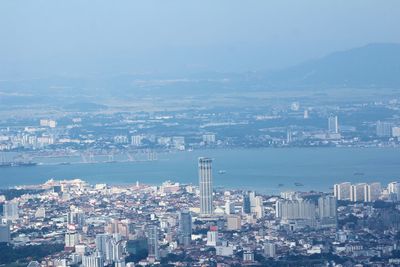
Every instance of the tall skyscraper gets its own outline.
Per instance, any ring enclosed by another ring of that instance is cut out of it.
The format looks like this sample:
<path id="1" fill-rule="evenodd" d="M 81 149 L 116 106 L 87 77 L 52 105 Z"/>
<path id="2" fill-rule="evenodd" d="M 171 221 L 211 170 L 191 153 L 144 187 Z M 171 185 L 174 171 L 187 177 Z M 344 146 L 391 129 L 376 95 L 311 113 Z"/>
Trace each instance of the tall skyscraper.
<path id="1" fill-rule="evenodd" d="M 332 116 L 328 118 L 328 128 L 330 133 L 339 133 L 338 117 L 336 116 Z"/>
<path id="2" fill-rule="evenodd" d="M 186 247 L 190 245 L 191 241 L 192 227 L 192 217 L 189 211 L 183 211 L 179 213 L 179 230 L 178 237 L 179 243 Z"/>
<path id="3" fill-rule="evenodd" d="M 212 174 L 212 159 L 208 158 L 201 157 L 198 162 L 199 174 L 200 197 L 200 213 L 204 215 L 211 215 L 213 212 L 213 197 Z"/>
<path id="4" fill-rule="evenodd" d="M 111 236 L 107 234 L 97 234 L 96 237 L 95 241 L 96 247 L 97 252 L 99 252 L 105 259 L 107 248 L 107 242 L 109 242 L 111 238 Z"/>

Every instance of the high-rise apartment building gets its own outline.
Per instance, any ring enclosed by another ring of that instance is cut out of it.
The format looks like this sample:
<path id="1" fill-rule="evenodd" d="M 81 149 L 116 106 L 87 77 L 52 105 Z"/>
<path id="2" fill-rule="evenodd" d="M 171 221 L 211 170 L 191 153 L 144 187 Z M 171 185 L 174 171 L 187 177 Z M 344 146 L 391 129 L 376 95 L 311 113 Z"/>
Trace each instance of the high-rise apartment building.
<path id="1" fill-rule="evenodd" d="M 186 247 L 190 245 L 191 241 L 192 227 L 192 217 L 190 212 L 188 211 L 183 211 L 179 213 L 179 225 L 178 236 L 178 240 L 180 244 Z"/>
<path id="2" fill-rule="evenodd" d="M 337 201 L 335 196 L 321 196 L 318 200 L 318 212 L 319 222 L 321 227 L 332 226 L 336 226 L 337 222 Z"/>
<path id="3" fill-rule="evenodd" d="M 104 258 L 101 254 L 97 253 L 97 254 L 88 255 L 84 255 L 82 258 L 82 266 L 85 267 L 103 267 L 104 265 Z"/>
<path id="4" fill-rule="evenodd" d="M 251 212 L 251 205 L 250 194 L 249 192 L 245 192 L 243 195 L 242 208 L 242 212 L 245 214 L 250 214 Z"/>
<path id="5" fill-rule="evenodd" d="M 158 227 L 155 225 L 150 225 L 147 230 L 148 244 L 148 258 L 149 258 L 153 260 L 157 260 L 160 258 L 159 249 L 158 231 Z"/>
<path id="6" fill-rule="evenodd" d="M 367 184 L 363 183 L 357 183 L 359 184 L 351 185 L 350 192 L 350 200 L 353 202 L 366 201 L 365 196 L 365 195 Z"/>
<path id="7" fill-rule="evenodd" d="M 368 184 L 367 184 L 364 190 L 364 200 L 367 202 L 373 202 L 379 199 L 381 195 L 382 191 L 381 184 L 377 182 L 374 183 Z"/>
<path id="8" fill-rule="evenodd" d="M 10 228 L 9 224 L 0 224 L 0 243 L 9 243 L 10 241 Z"/>
<path id="9" fill-rule="evenodd" d="M 351 183 L 349 182 L 343 182 L 345 183 L 335 184 L 334 187 L 334 195 L 337 199 L 338 200 L 350 200 L 350 195 Z"/>
<path id="10" fill-rule="evenodd" d="M 218 237 L 218 227 L 214 226 L 211 226 L 209 231 L 207 233 L 207 241 L 206 245 L 209 246 L 217 246 L 219 240 Z"/>
<path id="11" fill-rule="evenodd" d="M 18 203 L 14 201 L 6 201 L 3 206 L 3 217 L 5 220 L 9 220 L 13 221 L 18 219 L 19 217 Z"/>

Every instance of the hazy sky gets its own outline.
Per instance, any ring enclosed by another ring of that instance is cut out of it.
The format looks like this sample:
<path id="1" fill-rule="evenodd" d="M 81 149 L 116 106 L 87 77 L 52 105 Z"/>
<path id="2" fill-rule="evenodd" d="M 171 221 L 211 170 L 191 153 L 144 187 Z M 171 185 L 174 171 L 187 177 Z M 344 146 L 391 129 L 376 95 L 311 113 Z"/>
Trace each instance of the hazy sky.
<path id="1" fill-rule="evenodd" d="M 182 1 L 168 0 L 151 1 L 119 0 L 36 0 L 32 1 L 12 0 L 0 0 L 0 77 L 45 75 L 52 74 L 84 74 L 110 72 L 155 72 L 220 71 L 241 71 L 280 68 L 335 51 L 356 47 L 375 42 L 400 42 L 400 1 L 396 0 L 375 1 L 365 0 L 354 1 L 344 0 L 327 1 L 317 0 L 313 1 L 221 0 Z"/>

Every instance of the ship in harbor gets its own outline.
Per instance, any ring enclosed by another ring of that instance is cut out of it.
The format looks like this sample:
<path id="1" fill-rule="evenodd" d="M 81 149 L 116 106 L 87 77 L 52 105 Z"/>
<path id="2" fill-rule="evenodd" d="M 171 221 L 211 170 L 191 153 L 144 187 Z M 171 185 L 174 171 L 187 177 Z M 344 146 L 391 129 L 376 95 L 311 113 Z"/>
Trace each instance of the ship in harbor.
<path id="1" fill-rule="evenodd" d="M 3 167 L 27 167 L 36 166 L 37 164 L 37 163 L 29 161 L 30 162 L 21 162 L 17 161 L 14 161 L 10 162 L 0 162 L 0 168 Z"/>

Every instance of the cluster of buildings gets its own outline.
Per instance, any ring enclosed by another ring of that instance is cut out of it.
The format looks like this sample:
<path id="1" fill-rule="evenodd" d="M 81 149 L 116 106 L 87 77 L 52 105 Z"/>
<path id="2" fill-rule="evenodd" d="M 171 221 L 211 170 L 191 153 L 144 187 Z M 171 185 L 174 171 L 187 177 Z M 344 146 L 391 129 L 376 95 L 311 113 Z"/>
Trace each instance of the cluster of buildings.
<path id="1" fill-rule="evenodd" d="M 344 182 L 342 183 L 334 185 L 334 196 L 339 200 L 346 200 L 354 202 L 373 202 L 377 200 L 382 200 L 395 201 L 400 200 L 400 182 L 392 182 L 388 184 L 386 188 L 383 188 L 379 182 L 369 183 L 359 183 L 353 184 L 349 182 Z"/>
<path id="2" fill-rule="evenodd" d="M 376 184 L 357 184 L 343 183 L 335 185 L 334 195 L 315 192 L 284 192 L 276 197 L 243 190 L 215 190 L 213 184 L 212 158 L 198 158 L 199 186 L 185 185 L 168 181 L 159 186 L 138 184 L 122 186 L 112 186 L 104 184 L 91 185 L 79 179 L 62 181 L 50 180 L 42 185 L 22 187 L 31 190 L 29 194 L 24 194 L 11 200 L 0 197 L 3 204 L 3 214 L 0 229 L 0 241 L 21 248 L 40 245 L 62 245 L 62 249 L 45 257 L 39 262 L 30 262 L 31 266 L 69 266 L 100 267 L 113 265 L 117 267 L 134 266 L 149 266 L 169 263 L 185 266 L 223 266 L 287 264 L 295 259 L 305 264 L 309 262 L 334 266 L 370 266 L 367 264 L 379 264 L 374 266 L 386 266 L 400 260 L 395 254 L 400 244 L 396 236 L 400 228 L 400 213 L 397 207 L 397 198 L 389 197 L 399 192 L 397 183 L 392 183 L 383 190 Z M 375 207 L 372 203 L 378 199 L 389 206 Z"/>
<path id="3" fill-rule="evenodd" d="M 42 151 L 58 153 L 74 150 L 86 151 L 91 150 L 119 150 L 124 151 L 138 149 L 171 150 L 183 150 L 203 148 L 237 147 L 328 146 L 399 146 L 400 122 L 396 116 L 371 119 L 368 114 L 377 108 L 398 111 L 399 101 L 392 102 L 355 104 L 331 107 L 312 102 L 303 107 L 298 101 L 277 105 L 272 104 L 262 108 L 250 107 L 244 112 L 229 109 L 220 111 L 189 109 L 181 111 L 96 113 L 68 112 L 60 114 L 54 114 L 48 118 L 42 118 L 42 114 L 26 118 L 0 121 L 0 151 Z M 366 114 L 361 120 L 354 121 L 351 116 L 353 112 L 359 114 Z"/>

